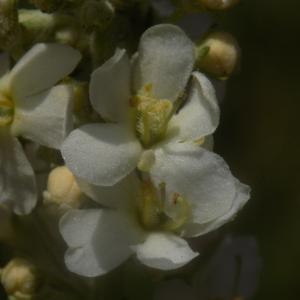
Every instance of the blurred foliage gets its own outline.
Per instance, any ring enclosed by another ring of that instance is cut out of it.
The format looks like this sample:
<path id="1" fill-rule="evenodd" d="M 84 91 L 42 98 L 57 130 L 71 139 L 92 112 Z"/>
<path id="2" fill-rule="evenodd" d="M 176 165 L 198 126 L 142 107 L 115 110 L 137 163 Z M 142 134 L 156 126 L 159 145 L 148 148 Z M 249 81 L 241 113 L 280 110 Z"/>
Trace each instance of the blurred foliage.
<path id="1" fill-rule="evenodd" d="M 235 224 L 238 232 L 244 234 L 253 234 L 258 240 L 263 263 L 260 286 L 255 300 L 299 299 L 300 293 L 299 283 L 300 255 L 300 193 L 299 189 L 300 179 L 300 141 L 299 134 L 300 124 L 299 69 L 300 65 L 299 54 L 299 44 L 297 40 L 300 36 L 300 27 L 299 16 L 300 2 L 291 0 L 284 1 L 278 0 L 244 0 L 239 6 L 224 14 L 217 15 L 217 19 L 221 26 L 236 36 L 242 48 L 242 66 L 239 74 L 230 80 L 225 100 L 222 107 L 222 121 L 216 136 L 216 151 L 222 155 L 229 164 L 237 177 L 252 187 L 252 197 L 243 212 L 240 213 Z"/>

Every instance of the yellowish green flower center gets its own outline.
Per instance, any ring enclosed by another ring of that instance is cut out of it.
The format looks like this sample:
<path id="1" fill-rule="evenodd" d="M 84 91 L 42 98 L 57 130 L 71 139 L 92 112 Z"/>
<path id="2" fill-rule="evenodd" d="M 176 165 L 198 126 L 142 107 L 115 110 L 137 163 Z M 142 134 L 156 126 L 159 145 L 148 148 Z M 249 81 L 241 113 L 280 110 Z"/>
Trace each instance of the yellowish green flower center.
<path id="1" fill-rule="evenodd" d="M 4 94 L 0 93 L 0 126 L 5 126 L 10 124 L 11 122 L 12 124 L 14 113 L 14 105 L 10 98 Z"/>
<path id="2" fill-rule="evenodd" d="M 132 99 L 133 105 L 136 110 L 136 131 L 139 138 L 141 142 L 145 147 L 149 147 L 159 141 L 165 136 L 170 118 L 172 117 L 174 111 L 172 102 L 166 99 L 157 99 L 153 97 L 152 92 L 152 85 L 148 84 Z"/>
<path id="3" fill-rule="evenodd" d="M 157 230 L 169 231 L 174 232 L 179 232 L 186 223 L 190 215 L 190 208 L 189 204 L 186 199 L 177 193 L 174 192 L 170 205 L 174 207 L 168 208 L 173 210 L 174 212 L 171 217 L 166 214 L 166 209 L 165 188 L 164 184 L 161 184 L 160 191 L 159 193 L 150 181 L 148 181 L 143 183 L 138 199 L 138 217 L 139 221 L 143 228 L 150 231 Z"/>

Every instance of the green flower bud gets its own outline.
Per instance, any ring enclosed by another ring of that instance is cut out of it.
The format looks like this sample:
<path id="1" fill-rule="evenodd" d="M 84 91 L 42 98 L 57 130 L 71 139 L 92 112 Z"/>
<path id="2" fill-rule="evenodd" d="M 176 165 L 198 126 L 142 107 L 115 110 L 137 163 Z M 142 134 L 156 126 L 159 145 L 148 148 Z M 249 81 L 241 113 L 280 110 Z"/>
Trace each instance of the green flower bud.
<path id="1" fill-rule="evenodd" d="M 230 76 L 236 68 L 239 62 L 240 56 L 240 49 L 234 37 L 228 33 L 224 32 L 216 32 L 207 36 L 197 47 L 197 64 L 200 69 L 210 74 L 219 78 L 226 78 Z"/>
<path id="2" fill-rule="evenodd" d="M 1 282 L 4 288 L 10 299 L 21 300 L 28 300 L 32 299 L 36 291 L 38 285 L 36 271 L 33 265 L 27 261 L 23 259 L 19 258 L 15 258 L 9 262 L 1 272 Z"/>

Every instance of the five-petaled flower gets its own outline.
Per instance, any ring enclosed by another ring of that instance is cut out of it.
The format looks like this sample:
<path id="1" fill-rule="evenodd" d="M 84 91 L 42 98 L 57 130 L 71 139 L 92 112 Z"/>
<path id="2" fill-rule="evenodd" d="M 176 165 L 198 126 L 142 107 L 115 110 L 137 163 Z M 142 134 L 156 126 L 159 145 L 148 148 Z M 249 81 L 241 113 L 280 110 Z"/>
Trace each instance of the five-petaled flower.
<path id="1" fill-rule="evenodd" d="M 4 203 L 13 208 L 14 212 L 20 214 L 29 213 L 35 205 L 37 200 L 37 193 L 35 179 L 33 170 L 23 151 L 21 144 L 16 137 L 21 136 L 48 147 L 59 149 L 63 140 L 72 128 L 71 115 L 72 93 L 67 85 L 61 84 L 52 86 L 72 72 L 79 61 L 81 56 L 79 52 L 67 46 L 55 44 L 37 44 L 22 57 L 12 70 L 8 71 L 8 56 L 1 56 L 0 101 L 0 165 L 1 169 L 0 178 L 0 203 Z"/>

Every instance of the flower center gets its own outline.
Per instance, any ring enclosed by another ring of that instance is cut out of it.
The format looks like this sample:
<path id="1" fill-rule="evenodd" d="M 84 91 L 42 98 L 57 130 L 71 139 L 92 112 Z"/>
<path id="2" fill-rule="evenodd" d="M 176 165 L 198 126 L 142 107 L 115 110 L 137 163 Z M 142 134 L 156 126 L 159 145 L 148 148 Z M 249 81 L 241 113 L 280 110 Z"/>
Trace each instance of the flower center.
<path id="1" fill-rule="evenodd" d="M 148 84 L 136 95 L 132 98 L 133 105 L 136 109 L 136 131 L 139 138 L 142 143 L 146 148 L 161 140 L 164 136 L 167 130 L 168 123 L 173 114 L 173 105 L 171 101 L 164 99 L 157 99 L 152 96 L 152 85 Z"/>
<path id="2" fill-rule="evenodd" d="M 12 101 L 11 101 L 9 97 L 2 93 L 0 93 L 0 126 L 5 126 L 9 124 L 13 121 L 14 111 L 14 105 Z"/>
<path id="3" fill-rule="evenodd" d="M 177 193 L 174 193 L 170 203 L 169 209 L 172 216 L 166 213 L 165 185 L 162 183 L 160 186 L 160 191 L 158 192 L 150 181 L 147 181 L 142 184 L 142 187 L 138 199 L 138 204 L 137 208 L 138 214 L 138 219 L 143 228 L 150 231 L 159 230 L 177 232 L 185 225 L 190 215 L 190 207 L 186 199 Z"/>

